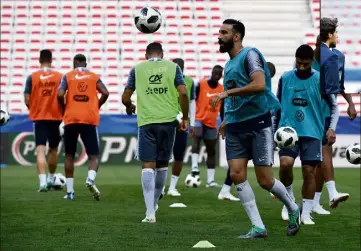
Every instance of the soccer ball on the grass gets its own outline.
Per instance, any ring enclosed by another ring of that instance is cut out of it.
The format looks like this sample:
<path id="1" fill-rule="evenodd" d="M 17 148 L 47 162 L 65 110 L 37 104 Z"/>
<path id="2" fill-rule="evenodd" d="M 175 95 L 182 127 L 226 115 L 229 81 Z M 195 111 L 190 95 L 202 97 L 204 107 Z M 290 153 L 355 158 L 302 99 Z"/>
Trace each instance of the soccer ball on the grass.
<path id="1" fill-rule="evenodd" d="M 185 186 L 191 188 L 195 188 L 200 186 L 201 182 L 200 177 L 199 175 L 193 176 L 192 174 L 188 174 L 185 180 Z"/>
<path id="2" fill-rule="evenodd" d="M 297 133 L 294 128 L 290 127 L 280 127 L 276 132 L 274 136 L 274 142 L 277 144 L 275 145 L 281 149 L 289 149 L 293 148 L 298 140 L 298 138 Z"/>
<path id="3" fill-rule="evenodd" d="M 66 178 L 63 174 L 59 173 L 58 173 L 54 175 L 53 182 L 53 188 L 56 189 L 62 189 L 66 184 Z"/>
<path id="4" fill-rule="evenodd" d="M 0 111 L 0 126 L 6 125 L 10 117 L 10 115 L 6 110 L 2 109 Z"/>
<path id="5" fill-rule="evenodd" d="M 346 150 L 346 157 L 348 161 L 352 164 L 357 164 L 355 165 L 361 164 L 361 155 L 360 144 L 358 143 L 354 143 L 350 145 L 349 145 Z"/>
<path id="6" fill-rule="evenodd" d="M 148 34 L 156 32 L 160 27 L 162 22 L 162 17 L 160 13 L 157 9 L 150 7 L 145 7 L 141 9 L 135 14 L 134 21 L 136 26 L 139 31 Z"/>

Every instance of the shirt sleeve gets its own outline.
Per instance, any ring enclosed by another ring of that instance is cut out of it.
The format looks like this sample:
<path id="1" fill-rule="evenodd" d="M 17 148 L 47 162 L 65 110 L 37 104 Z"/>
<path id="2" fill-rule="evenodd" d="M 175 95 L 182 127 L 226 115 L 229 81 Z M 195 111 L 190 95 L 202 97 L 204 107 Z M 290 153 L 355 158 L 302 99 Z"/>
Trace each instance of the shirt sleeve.
<path id="1" fill-rule="evenodd" d="M 29 75 L 26 80 L 25 85 L 24 93 L 27 94 L 31 94 L 32 86 L 32 77 L 33 76 Z"/>
<path id="2" fill-rule="evenodd" d="M 64 75 L 61 80 L 59 87 L 59 89 L 62 89 L 66 91 L 67 89 L 67 80 L 66 75 Z"/>
<path id="3" fill-rule="evenodd" d="M 135 84 L 135 68 L 132 68 L 129 74 L 127 82 L 125 88 L 127 89 L 131 89 L 135 90 L 136 89 Z"/>
<path id="4" fill-rule="evenodd" d="M 244 65 L 246 72 L 249 77 L 255 72 L 259 71 L 264 72 L 264 65 L 263 61 L 261 57 L 256 51 L 252 50 L 250 50 L 247 54 L 245 60 Z"/>
<path id="5" fill-rule="evenodd" d="M 325 91 L 324 89 L 325 94 L 337 94 L 335 90 L 339 90 L 340 79 L 339 78 L 338 59 L 338 55 L 334 54 L 328 58 L 323 67 L 324 75 L 324 79 L 325 87 L 324 85 Z"/>
<path id="6" fill-rule="evenodd" d="M 179 66 L 177 65 L 176 69 L 176 73 L 174 83 L 176 87 L 180 85 L 184 85 L 185 83 L 184 84 L 184 79 L 183 74 Z"/>

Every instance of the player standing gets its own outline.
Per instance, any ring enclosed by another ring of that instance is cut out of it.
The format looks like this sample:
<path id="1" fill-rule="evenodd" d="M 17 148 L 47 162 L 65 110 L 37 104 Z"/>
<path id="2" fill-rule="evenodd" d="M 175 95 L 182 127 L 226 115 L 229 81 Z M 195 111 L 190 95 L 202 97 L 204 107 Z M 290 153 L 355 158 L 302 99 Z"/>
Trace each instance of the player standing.
<path id="1" fill-rule="evenodd" d="M 252 223 L 252 229 L 245 235 L 238 236 L 241 238 L 264 238 L 268 235 L 259 213 L 256 203 L 254 193 L 247 179 L 247 166 L 249 159 L 253 159 L 257 180 L 261 187 L 273 193 L 286 205 L 290 212 L 287 230 L 287 236 L 295 235 L 300 227 L 300 209 L 288 194 L 286 189 L 282 183 L 273 177 L 272 169 L 274 148 L 272 130 L 271 113 L 277 101 L 274 96 L 270 94 L 271 79 L 267 64 L 262 55 L 256 48 L 243 47 L 242 43 L 245 33 L 245 27 L 242 23 L 233 19 L 226 19 L 219 31 L 220 52 L 227 53 L 231 56 L 225 67 L 224 84 L 226 91 L 215 96 L 212 100 L 212 106 L 216 106 L 221 100 L 225 99 L 225 122 L 221 126 L 219 130 L 223 137 L 226 132 L 226 151 L 228 163 L 230 167 L 231 177 L 236 187 L 240 201 Z"/>
<path id="2" fill-rule="evenodd" d="M 131 97 L 135 90 L 137 90 L 137 120 L 139 129 L 138 134 L 138 147 L 137 152 L 138 158 L 142 163 L 142 187 L 146 209 L 146 217 L 141 221 L 148 223 L 156 223 L 155 213 L 158 201 L 163 190 L 167 179 L 168 164 L 172 153 L 176 129 L 178 123 L 176 119 L 179 112 L 179 106 L 180 104 L 183 116 L 180 126 L 181 131 L 186 131 L 188 126 L 189 101 L 186 87 L 181 69 L 174 63 L 163 59 L 163 50 L 160 43 L 155 42 L 149 44 L 146 49 L 146 61 L 137 64 L 130 72 L 125 90 L 122 97 L 122 101 L 126 108 L 128 114 L 134 114 L 136 106 L 132 104 Z"/>
<path id="3" fill-rule="evenodd" d="M 170 185 L 168 190 L 167 195 L 176 197 L 181 195 L 176 188 L 180 174 L 182 169 L 183 161 L 187 145 L 188 131 L 177 130 L 176 133 L 173 150 L 173 154 L 174 160 L 172 168 L 172 175 L 170 181 Z M 190 132 L 192 137 L 193 132 L 195 113 L 196 108 L 195 99 L 194 84 L 193 79 L 183 74 L 184 79 L 184 82 L 186 86 L 188 94 L 190 107 L 189 113 L 190 117 Z M 183 73 L 184 69 L 184 60 L 180 58 L 176 58 L 172 61 L 179 66 L 182 72 Z"/>
<path id="4" fill-rule="evenodd" d="M 88 177 L 85 184 L 92 194 L 95 200 L 100 200 L 100 193 L 95 184 L 95 180 L 99 166 L 99 140 L 97 128 L 100 119 L 99 110 L 101 106 L 105 103 L 109 95 L 109 92 L 97 74 L 90 71 L 86 66 L 86 56 L 79 54 L 73 58 L 73 70 L 63 76 L 58 92 L 58 101 L 64 110 L 64 135 L 65 157 L 65 170 L 67 193 L 64 199 L 75 200 L 74 183 L 74 159 L 77 147 L 78 137 L 80 136 L 84 144 L 89 161 Z M 98 99 L 98 92 L 102 94 Z M 66 92 L 66 101 L 65 103 L 64 98 Z"/>
<path id="5" fill-rule="evenodd" d="M 277 113 L 277 117 L 275 126 L 280 127 L 289 126 L 295 129 L 299 138 L 294 149 L 283 149 L 279 150 L 280 164 L 279 176 L 281 181 L 285 186 L 290 196 L 295 200 L 293 193 L 293 166 L 298 154 L 300 157 L 302 166 L 303 184 L 302 190 L 303 204 L 303 209 L 301 217 L 301 221 L 305 224 L 314 224 L 310 215 L 313 205 L 313 200 L 315 193 L 315 177 L 316 167 L 321 163 L 322 157 L 322 139 L 324 131 L 324 124 L 323 103 L 321 95 L 319 72 L 312 69 L 312 65 L 314 58 L 314 50 L 308 45 L 301 45 L 297 50 L 295 54 L 296 60 L 296 70 L 285 72 L 280 78 L 278 87 L 277 96 L 282 106 L 281 111 Z M 282 212 L 282 218 L 288 221 L 288 211 L 284 205 Z"/>
<path id="6" fill-rule="evenodd" d="M 336 208 L 339 202 L 347 200 L 350 194 L 337 192 L 335 183 L 332 156 L 332 139 L 328 142 L 327 133 L 324 136 L 322 149 L 323 155 L 323 160 L 320 167 L 316 172 L 316 191 L 314 199 L 314 207 L 312 211 L 318 214 L 330 214 L 330 212 L 322 208 L 320 204 L 320 199 L 324 182 L 329 192 L 329 204 L 331 208 Z M 346 94 L 344 86 L 344 70 L 345 56 L 339 50 L 335 49 L 336 45 L 337 39 L 331 39 L 334 33 L 336 33 L 337 24 L 337 20 L 333 19 L 323 19 L 321 33 L 317 38 L 315 53 L 315 58 L 313 66 L 315 70 L 320 64 L 320 52 L 321 44 L 331 49 L 337 55 L 338 61 L 338 79 L 341 93 L 349 105 L 347 111 L 350 119 L 353 120 L 357 115 L 351 94 Z M 327 100 L 331 100 L 337 104 L 335 95 L 322 95 L 325 99 L 324 106 L 324 114 L 326 115 L 325 132 L 331 131 L 335 131 L 337 123 L 337 119 L 331 119 L 330 115 L 332 110 L 330 106 L 331 102 L 327 102 Z M 321 42 L 321 35 L 322 36 L 322 44 Z"/>
<path id="7" fill-rule="evenodd" d="M 222 78 L 223 68 L 219 64 L 213 67 L 210 79 L 201 79 L 196 87 L 196 114 L 192 146 L 192 170 L 191 175 L 196 176 L 200 174 L 198 166 L 200 146 L 202 138 L 206 147 L 207 157 L 207 182 L 206 187 L 221 187 L 215 181 L 216 154 L 217 136 L 217 119 L 219 114 L 223 108 L 223 102 L 220 102 L 216 107 L 212 108 L 210 102 L 213 96 L 223 92 L 223 86 L 218 82 Z"/>
<path id="8" fill-rule="evenodd" d="M 52 51 L 45 49 L 40 51 L 40 56 L 39 60 L 41 69 L 31 74 L 26 80 L 24 94 L 24 100 L 26 105 L 29 109 L 29 117 L 34 123 L 34 133 L 36 146 L 37 162 L 37 168 L 39 175 L 40 187 L 38 191 L 41 192 L 46 192 L 52 186 L 54 174 L 56 170 L 58 161 L 58 146 L 61 138 L 59 132 L 59 126 L 63 117 L 61 107 L 57 101 L 56 95 L 62 76 L 62 74 L 51 69 L 52 57 Z M 47 142 L 49 143 L 48 158 L 48 163 L 49 173 L 46 179 L 46 148 Z"/>

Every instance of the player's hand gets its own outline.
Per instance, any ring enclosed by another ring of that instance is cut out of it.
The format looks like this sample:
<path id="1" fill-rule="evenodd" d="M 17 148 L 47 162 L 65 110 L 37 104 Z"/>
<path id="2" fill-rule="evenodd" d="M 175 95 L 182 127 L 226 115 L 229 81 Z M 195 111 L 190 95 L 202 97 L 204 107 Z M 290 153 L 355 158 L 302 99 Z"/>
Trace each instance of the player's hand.
<path id="1" fill-rule="evenodd" d="M 194 136 L 194 127 L 192 126 L 190 126 L 190 129 L 189 136 L 192 137 Z"/>
<path id="2" fill-rule="evenodd" d="M 217 107 L 217 106 L 220 102 L 221 101 L 226 98 L 228 97 L 228 93 L 227 92 L 224 92 L 220 93 L 214 96 L 211 101 L 211 106 L 213 109 Z"/>
<path id="3" fill-rule="evenodd" d="M 352 120 L 356 118 L 357 114 L 355 107 L 355 106 L 356 105 L 352 104 L 348 106 L 347 113 L 348 115 L 350 120 Z"/>
<path id="4" fill-rule="evenodd" d="M 136 106 L 134 104 L 130 104 L 130 105 L 126 107 L 126 113 L 129 115 L 135 114 Z"/>
<path id="5" fill-rule="evenodd" d="M 224 138 L 225 140 L 226 133 L 225 128 L 226 130 L 226 126 L 225 122 L 222 122 L 218 129 L 217 135 L 217 139 L 221 134 L 223 140 Z"/>
<path id="6" fill-rule="evenodd" d="M 182 131 L 186 131 L 188 129 L 189 121 L 188 119 L 183 119 L 183 117 L 179 125 L 179 129 Z"/>
<path id="7" fill-rule="evenodd" d="M 330 146 L 334 144 L 336 140 L 336 135 L 334 130 L 332 129 L 328 129 L 326 133 L 326 137 L 328 141 L 328 145 L 330 145 Z"/>

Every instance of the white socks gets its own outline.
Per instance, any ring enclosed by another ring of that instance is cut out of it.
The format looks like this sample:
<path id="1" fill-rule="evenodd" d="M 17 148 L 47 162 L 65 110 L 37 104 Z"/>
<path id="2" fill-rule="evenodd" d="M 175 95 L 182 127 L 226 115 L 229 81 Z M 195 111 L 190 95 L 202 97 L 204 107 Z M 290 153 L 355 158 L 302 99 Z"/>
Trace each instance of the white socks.
<path id="1" fill-rule="evenodd" d="M 252 225 L 256 226 L 260 228 L 265 229 L 265 227 L 263 223 L 256 204 L 254 193 L 248 181 L 246 179 L 246 181 L 235 186 L 241 203 L 243 206 L 248 216 L 251 221 Z"/>
<path id="2" fill-rule="evenodd" d="M 172 175 L 170 181 L 169 191 L 170 190 L 175 190 L 176 188 L 179 177 L 179 176 Z"/>
<path id="3" fill-rule="evenodd" d="M 198 166 L 199 156 L 200 155 L 196 153 L 192 153 L 192 159 L 191 157 L 192 161 L 192 172 L 195 171 L 199 171 Z"/>
<path id="4" fill-rule="evenodd" d="M 53 181 L 54 175 L 54 173 L 50 174 L 52 173 L 48 173 L 48 175 L 47 180 L 52 181 Z"/>
<path id="5" fill-rule="evenodd" d="M 335 181 L 329 181 L 325 183 L 326 188 L 327 187 L 329 195 L 329 199 L 330 201 L 337 196 L 338 193 L 335 186 Z"/>
<path id="6" fill-rule="evenodd" d="M 311 212 L 312 209 L 314 205 L 313 200 L 307 199 L 303 199 L 303 203 L 302 216 L 310 216 Z"/>
<path id="7" fill-rule="evenodd" d="M 279 180 L 275 179 L 274 180 L 274 184 L 270 191 L 271 192 L 279 198 L 287 208 L 288 210 L 288 212 L 295 212 L 298 208 L 298 207 L 294 200 L 294 196 L 293 199 L 285 187 Z"/>
<path id="8" fill-rule="evenodd" d="M 40 186 L 46 186 L 47 185 L 46 178 L 46 174 L 39 174 L 39 178 Z"/>
<path id="9" fill-rule="evenodd" d="M 74 191 L 74 178 L 66 178 L 66 181 L 67 193 L 73 193 Z"/>
<path id="10" fill-rule="evenodd" d="M 295 201 L 295 197 L 293 191 L 293 184 L 291 184 L 291 185 L 286 187 L 286 189 L 288 193 L 291 197 L 293 200 L 294 201 Z"/>
<path id="11" fill-rule="evenodd" d="M 94 183 L 97 173 L 97 172 L 93 170 L 89 170 L 88 173 L 88 179 L 86 179 L 92 183 Z"/>
<path id="12" fill-rule="evenodd" d="M 141 177 L 144 200 L 146 205 L 147 212 L 146 210 L 146 216 L 149 217 L 153 217 L 155 214 L 154 202 L 155 180 L 155 172 L 153 169 L 149 168 L 146 168 L 142 169 L 142 177 Z"/>
<path id="13" fill-rule="evenodd" d="M 314 203 L 314 206 L 320 205 L 320 199 L 322 192 L 315 192 L 314 201 L 313 199 Z"/>
<path id="14" fill-rule="evenodd" d="M 207 172 L 207 182 L 208 184 L 212 182 L 214 182 L 215 170 L 216 169 L 209 169 L 208 167 Z"/>

